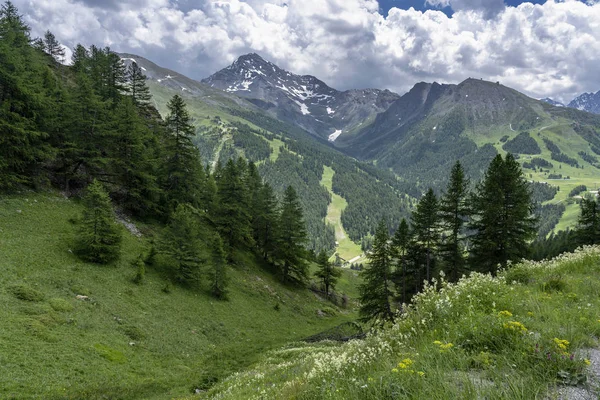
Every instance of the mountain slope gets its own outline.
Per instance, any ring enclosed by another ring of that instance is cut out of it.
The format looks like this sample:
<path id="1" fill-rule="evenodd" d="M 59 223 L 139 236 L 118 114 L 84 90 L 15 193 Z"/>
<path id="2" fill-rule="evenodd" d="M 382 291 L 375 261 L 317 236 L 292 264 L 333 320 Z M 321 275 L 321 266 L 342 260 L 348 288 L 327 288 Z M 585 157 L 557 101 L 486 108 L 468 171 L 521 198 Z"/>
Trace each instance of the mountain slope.
<path id="1" fill-rule="evenodd" d="M 584 93 L 573 100 L 568 104 L 568 108 L 569 107 L 575 108 L 582 111 L 586 111 L 591 113 L 600 114 L 600 90 L 596 93 Z"/>
<path id="2" fill-rule="evenodd" d="M 372 89 L 340 91 L 331 88 L 312 75 L 301 76 L 290 73 L 263 59 L 259 55 L 252 53 L 240 57 L 231 65 L 203 80 L 202 83 L 248 99 L 280 120 L 292 123 L 320 137 L 335 141 L 338 136 L 355 128 L 377 113 L 385 111 L 391 102 L 399 96 L 387 90 Z"/>

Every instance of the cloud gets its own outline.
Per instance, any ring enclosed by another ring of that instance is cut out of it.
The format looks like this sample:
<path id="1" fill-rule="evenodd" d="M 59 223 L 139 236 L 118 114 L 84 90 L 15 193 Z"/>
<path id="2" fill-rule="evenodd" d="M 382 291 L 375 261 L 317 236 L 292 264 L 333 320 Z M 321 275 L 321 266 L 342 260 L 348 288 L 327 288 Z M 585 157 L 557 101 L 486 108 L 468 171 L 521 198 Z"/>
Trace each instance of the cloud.
<path id="1" fill-rule="evenodd" d="M 500 13 L 505 7 L 504 0 L 426 0 L 426 4 L 436 7 L 450 7 L 455 11 L 474 11 L 481 12 L 486 19 L 492 18 Z"/>
<path id="2" fill-rule="evenodd" d="M 392 8 L 386 18 L 380 14 L 377 1 L 373 0 L 239 0 L 134 0 L 126 2 L 90 0 L 13 0 L 38 36 L 48 28 L 66 45 L 71 48 L 79 42 L 87 46 L 94 44 L 145 56 L 158 64 L 198 79 L 205 77 L 229 64 L 241 54 L 255 52 L 293 72 L 317 76 L 336 88 L 371 87 L 389 88 L 402 94 L 419 81 L 458 82 L 468 77 L 478 77 L 501 82 L 535 97 L 552 97 L 565 101 L 584 91 L 597 91 L 600 87 L 597 69 L 600 59 L 600 3 L 550 0 L 541 5 L 524 3 L 517 7 L 505 6 L 501 0 L 428 0 L 431 4 L 450 5 L 455 11 L 451 17 L 437 10 L 421 11 Z"/>

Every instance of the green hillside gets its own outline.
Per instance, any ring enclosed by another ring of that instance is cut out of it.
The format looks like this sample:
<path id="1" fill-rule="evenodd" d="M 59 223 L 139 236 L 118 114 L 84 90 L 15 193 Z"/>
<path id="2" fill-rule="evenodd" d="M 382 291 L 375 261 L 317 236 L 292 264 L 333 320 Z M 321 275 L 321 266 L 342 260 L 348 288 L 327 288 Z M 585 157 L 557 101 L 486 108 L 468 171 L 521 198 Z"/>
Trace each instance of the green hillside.
<path id="1" fill-rule="evenodd" d="M 231 271 L 230 300 L 226 302 L 215 301 L 205 290 L 191 290 L 169 285 L 160 272 L 150 269 L 142 286 L 134 284 L 135 268 L 130 265 L 139 253 L 147 250 L 155 228 L 141 224 L 142 238 L 125 234 L 121 260 L 117 264 L 105 266 L 83 263 L 71 253 L 81 206 L 59 194 L 24 193 L 16 196 L 5 196 L 0 199 L 0 295 L 2 328 L 0 334 L 0 398 L 89 399 L 114 398 L 141 399 L 166 399 L 192 393 L 195 388 L 204 389 L 223 377 L 255 362 L 264 351 L 301 339 L 354 318 L 353 308 L 341 309 L 305 290 L 284 287 L 251 255 L 238 254 L 246 261 Z M 340 289 L 355 298 L 356 277 L 349 270 L 342 279 Z M 78 300 L 77 295 L 87 296 L 86 300 Z"/>
<path id="2" fill-rule="evenodd" d="M 331 343 L 305 344 L 299 343 L 270 352 L 259 362 L 243 373 L 233 375 L 200 398 L 215 399 L 266 398 L 271 399 L 442 399 L 509 399 L 564 398 L 570 386 L 579 386 L 577 391 L 586 398 L 596 398 L 598 391 L 586 381 L 589 373 L 590 354 L 598 345 L 600 296 L 600 247 L 589 247 L 572 254 L 566 254 L 554 260 L 541 263 L 528 262 L 518 265 L 496 277 L 475 273 L 455 284 L 440 282 L 421 293 L 403 316 L 393 324 L 375 332 L 365 340 L 356 340 L 342 345 Z"/>

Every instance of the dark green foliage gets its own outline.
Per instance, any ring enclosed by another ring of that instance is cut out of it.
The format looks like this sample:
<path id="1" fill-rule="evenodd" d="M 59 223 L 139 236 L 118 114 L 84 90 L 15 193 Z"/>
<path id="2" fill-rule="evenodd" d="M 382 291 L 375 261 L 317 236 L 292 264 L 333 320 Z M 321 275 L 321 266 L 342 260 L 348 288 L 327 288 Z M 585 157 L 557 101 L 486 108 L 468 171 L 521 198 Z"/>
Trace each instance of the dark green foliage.
<path id="1" fill-rule="evenodd" d="M 551 204 L 541 205 L 537 204 L 534 212 L 535 216 L 538 221 L 538 237 L 544 237 L 548 235 L 554 228 L 558 223 L 560 219 L 566 210 L 565 204 L 560 203 L 558 204 Z"/>
<path id="2" fill-rule="evenodd" d="M 594 153 L 598 155 L 600 155 L 600 147 L 593 145 L 592 144 L 591 148 Z"/>
<path id="3" fill-rule="evenodd" d="M 581 156 L 583 160 L 589 163 L 593 166 L 597 168 L 600 168 L 600 164 L 597 157 L 591 155 L 583 151 L 579 151 L 578 154 L 579 155 Z"/>
<path id="4" fill-rule="evenodd" d="M 325 290 L 326 296 L 329 297 L 330 291 L 334 291 L 337 281 L 341 275 L 341 270 L 333 266 L 329 259 L 328 255 L 325 251 L 321 251 L 317 257 L 317 262 L 318 268 L 316 272 L 315 271 L 315 276 L 320 279 Z"/>
<path id="5" fill-rule="evenodd" d="M 166 146 L 165 150 L 167 157 L 165 161 L 162 186 L 167 195 L 167 205 L 169 209 L 174 210 L 178 204 L 188 203 L 195 207 L 199 206 L 202 189 L 202 183 L 204 179 L 204 170 L 201 164 L 198 153 L 192 141 L 195 131 L 191 123 L 191 118 L 183 100 L 179 95 L 175 95 L 167 105 L 169 112 L 165 122 L 167 131 Z"/>
<path id="6" fill-rule="evenodd" d="M 578 195 L 588 190 L 587 186 L 585 185 L 578 185 L 570 191 L 569 196 L 569 197 L 573 197 Z"/>
<path id="7" fill-rule="evenodd" d="M 308 267 L 306 261 L 306 250 L 304 246 L 308 239 L 304 221 L 303 213 L 298 196 L 293 187 L 289 186 L 284 193 L 281 205 L 281 212 L 278 224 L 278 228 L 277 247 L 275 255 L 276 263 L 278 264 L 281 278 L 284 283 L 289 282 L 299 284 L 304 284 L 307 278 Z"/>
<path id="8" fill-rule="evenodd" d="M 532 201 L 535 203 L 542 203 L 554 199 L 558 190 L 558 186 L 553 186 L 546 183 L 538 182 L 529 182 L 532 194 Z"/>
<path id="9" fill-rule="evenodd" d="M 407 296 L 408 290 L 408 251 L 411 239 L 411 233 L 407 221 L 403 218 L 395 232 L 392 241 L 391 254 L 394 261 L 394 268 L 392 274 L 392 280 L 397 290 L 397 298 L 405 305 L 409 299 Z"/>
<path id="10" fill-rule="evenodd" d="M 131 98 L 135 105 L 138 106 L 145 105 L 149 103 L 151 99 L 151 95 L 148 87 L 146 83 L 146 77 L 143 73 L 142 69 L 134 62 L 128 67 L 127 72 L 128 84 Z"/>
<path id="11" fill-rule="evenodd" d="M 272 150 L 268 142 L 258 135 L 259 133 L 245 124 L 235 124 L 236 129 L 232 133 L 233 140 L 235 145 L 243 149 L 245 157 L 250 161 L 258 161 L 268 159 L 272 151 Z"/>
<path id="12" fill-rule="evenodd" d="M 443 263 L 443 267 L 451 282 L 456 282 L 464 271 L 466 262 L 465 257 L 465 223 L 467 222 L 470 212 L 469 206 L 467 202 L 469 194 L 468 192 L 469 182 L 465 175 L 462 165 L 458 161 L 454 166 L 451 171 L 450 181 L 446 190 L 440 201 L 439 210 L 439 216 L 442 228 L 447 234 L 440 247 L 440 258 Z"/>
<path id="13" fill-rule="evenodd" d="M 59 62 L 63 62 L 65 58 L 65 50 L 58 41 L 53 33 L 48 30 L 44 35 L 43 44 L 43 51 L 52 56 L 55 61 Z"/>
<path id="14" fill-rule="evenodd" d="M 506 266 L 509 261 L 514 262 L 526 256 L 528 249 L 528 241 L 534 237 L 536 221 L 532 215 L 533 211 L 533 206 L 529 184 L 525 178 L 518 163 L 509 152 L 504 160 L 500 154 L 494 158 L 487 171 L 484 178 L 477 186 L 472 202 L 474 219 L 469 227 L 475 232 L 472 238 L 472 249 L 471 256 L 473 267 L 481 271 L 495 273 L 499 266 Z"/>
<path id="15" fill-rule="evenodd" d="M 232 254 L 233 248 L 240 247 L 250 247 L 252 243 L 251 216 L 250 211 L 250 194 L 246 185 L 245 179 L 245 161 L 242 160 L 243 166 L 235 163 L 231 158 L 220 172 L 220 176 L 217 179 L 217 198 L 216 223 L 219 231 L 227 247 L 229 256 L 229 261 L 232 261 Z"/>
<path id="16" fill-rule="evenodd" d="M 531 259 L 538 261 L 538 260 L 551 259 L 565 252 L 572 252 L 579 246 L 575 231 L 569 230 L 565 231 L 560 231 L 557 233 L 551 233 L 549 237 L 540 237 L 531 244 Z"/>
<path id="17" fill-rule="evenodd" d="M 119 258 L 122 238 L 122 231 L 115 221 L 115 215 L 108 194 L 99 181 L 95 180 L 87 188 L 83 201 L 84 209 L 78 234 L 76 238 L 76 252 L 81 259 L 92 262 L 104 264 L 114 261 Z"/>
<path id="18" fill-rule="evenodd" d="M 548 169 L 550 168 L 554 168 L 554 165 L 551 163 L 542 158 L 534 157 L 528 162 L 524 162 L 523 165 L 524 168 L 534 169 L 539 168 L 544 168 Z"/>
<path id="19" fill-rule="evenodd" d="M 549 139 L 545 138 L 543 140 L 546 146 L 551 153 L 561 153 L 561 151 L 555 143 Z"/>
<path id="20" fill-rule="evenodd" d="M 253 234 L 254 240 L 263 258 L 266 259 L 273 257 L 276 247 L 276 237 L 278 230 L 278 215 L 277 211 L 278 205 L 277 199 L 271 186 L 266 182 L 256 194 L 253 202 L 254 208 L 252 222 Z"/>
<path id="21" fill-rule="evenodd" d="M 180 204 L 172 215 L 166 228 L 164 228 L 158 243 L 158 253 L 166 256 L 169 271 L 176 281 L 193 286 L 197 286 L 201 278 L 201 268 L 205 258 L 204 251 L 200 241 L 201 228 L 197 210 L 186 204 Z"/>
<path id="22" fill-rule="evenodd" d="M 561 151 L 557 145 L 549 139 L 543 138 L 544 142 L 546 146 L 551 153 L 551 158 L 556 161 L 568 164 L 575 167 L 579 166 L 577 160 L 570 157 L 561 152 Z"/>
<path id="23" fill-rule="evenodd" d="M 218 299 L 223 300 L 227 298 L 227 287 L 228 283 L 226 254 L 223 248 L 223 242 L 219 236 L 216 234 L 213 238 L 211 246 L 211 259 L 212 267 L 210 276 L 211 288 L 211 294 Z"/>
<path id="24" fill-rule="evenodd" d="M 576 235 L 578 243 L 586 245 L 596 244 L 600 242 L 600 205 L 595 198 L 585 198 L 581 200 L 580 207 L 580 214 L 577 226 Z"/>
<path id="25" fill-rule="evenodd" d="M 384 221 L 381 221 L 376 231 L 372 249 L 368 256 L 369 260 L 369 264 L 361 273 L 364 282 L 359 286 L 360 294 L 360 308 L 359 312 L 363 321 L 367 322 L 371 320 L 390 321 L 394 319 L 394 314 L 392 310 L 391 303 L 393 298 L 391 274 L 392 274 L 392 261 L 388 233 L 388 229 Z"/>
<path id="26" fill-rule="evenodd" d="M 412 224 L 414 244 L 422 249 L 425 257 L 421 262 L 425 270 L 425 279 L 429 282 L 432 277 L 432 272 L 434 265 L 435 254 L 439 247 L 440 235 L 439 203 L 433 189 L 430 188 L 425 195 L 419 202 L 412 215 Z"/>
<path id="27" fill-rule="evenodd" d="M 541 150 L 535 139 L 530 136 L 529 132 L 520 132 L 516 137 L 508 141 L 501 147 L 506 151 L 511 153 L 526 154 L 541 154 Z"/>

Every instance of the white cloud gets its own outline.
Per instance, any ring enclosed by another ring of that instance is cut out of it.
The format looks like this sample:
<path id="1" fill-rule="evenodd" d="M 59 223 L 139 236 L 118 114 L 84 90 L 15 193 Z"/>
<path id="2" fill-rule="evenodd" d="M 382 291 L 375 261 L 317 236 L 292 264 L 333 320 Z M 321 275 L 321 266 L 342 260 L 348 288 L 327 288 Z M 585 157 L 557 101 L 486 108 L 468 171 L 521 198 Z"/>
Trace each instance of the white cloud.
<path id="1" fill-rule="evenodd" d="M 452 6 L 455 12 L 451 18 L 439 11 L 422 12 L 392 8 L 386 18 L 378 13 L 378 3 L 374 0 L 260 0 L 202 0 L 136 0 L 129 2 L 86 0 L 14 0 L 38 36 L 48 28 L 69 47 L 77 43 L 107 45 L 116 50 L 137 53 L 165 66 L 196 78 L 202 78 L 225 66 L 243 53 L 254 51 L 292 72 L 315 75 L 337 88 L 364 87 L 388 88 L 403 93 L 418 81 L 458 82 L 470 76 L 499 81 L 536 97 L 550 96 L 566 101 L 581 92 L 600 89 L 597 67 L 600 63 L 600 2 L 560 1 L 549 0 L 543 5 L 523 4 L 517 7 L 505 7 L 501 0 L 427 0 L 433 4 Z"/>

